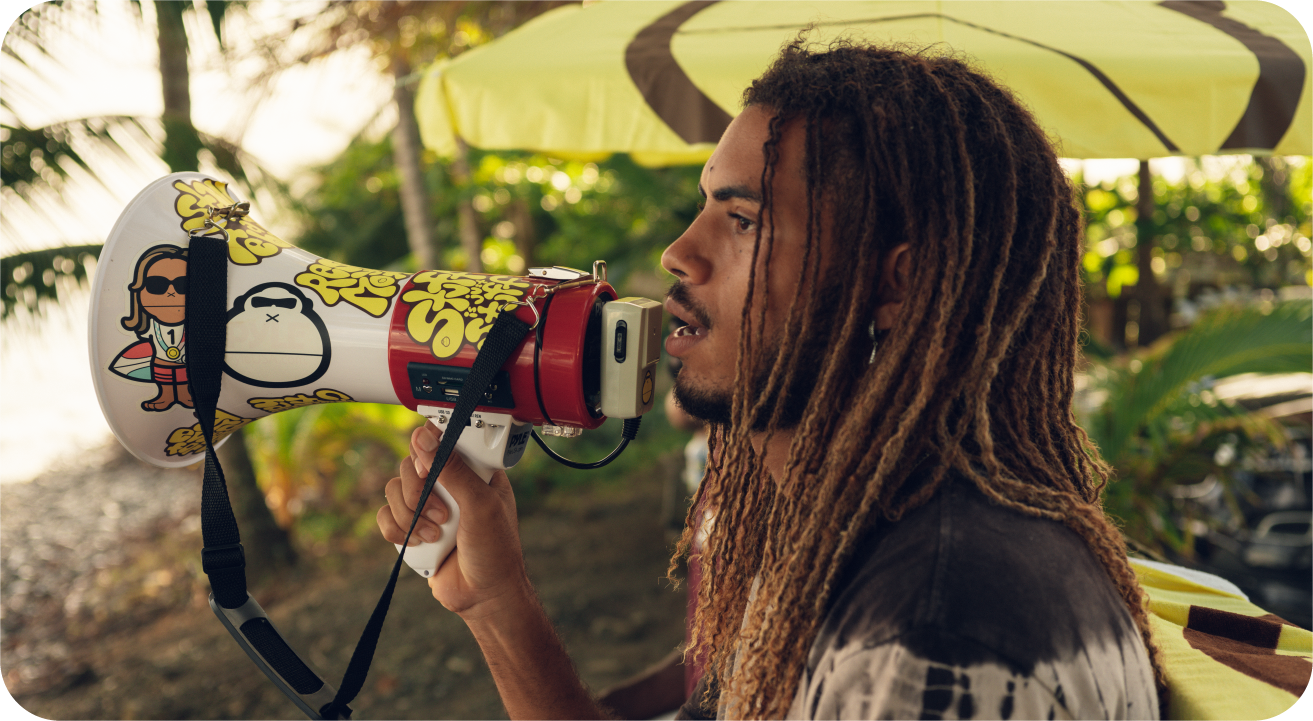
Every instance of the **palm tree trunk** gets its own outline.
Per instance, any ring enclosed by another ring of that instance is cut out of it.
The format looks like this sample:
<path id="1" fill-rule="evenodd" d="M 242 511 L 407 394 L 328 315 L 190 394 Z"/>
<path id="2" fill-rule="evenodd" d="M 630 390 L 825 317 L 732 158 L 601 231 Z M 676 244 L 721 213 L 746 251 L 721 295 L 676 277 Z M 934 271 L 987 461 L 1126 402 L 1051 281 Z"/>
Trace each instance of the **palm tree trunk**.
<path id="1" fill-rule="evenodd" d="M 197 154 L 202 147 L 199 137 L 192 123 L 189 85 L 188 42 L 183 20 L 183 12 L 191 3 L 164 0 L 155 3 L 160 72 L 164 105 L 162 118 L 165 134 L 162 157 L 172 172 L 196 169 Z"/>
<path id="2" fill-rule="evenodd" d="M 472 183 L 472 175 L 468 161 L 468 145 L 458 136 L 456 142 L 457 149 L 450 166 L 455 184 L 462 196 L 457 204 L 458 228 L 461 244 L 468 258 L 466 271 L 476 273 L 483 272 L 482 257 L 482 237 L 479 229 L 477 215 L 469 195 Z"/>
<path id="3" fill-rule="evenodd" d="M 1153 216 L 1155 205 L 1149 161 L 1140 161 L 1139 184 L 1137 204 L 1137 263 L 1139 274 L 1135 294 L 1139 307 L 1138 327 L 1139 331 L 1137 345 L 1144 347 L 1168 332 L 1167 301 L 1163 287 L 1158 283 L 1152 268 L 1153 254 L 1156 242 L 1153 232 Z"/>
<path id="4" fill-rule="evenodd" d="M 435 241 L 426 184 L 420 160 L 422 150 L 414 107 L 414 98 L 407 79 L 412 70 L 404 58 L 398 56 L 393 59 L 392 70 L 395 79 L 394 98 L 398 113 L 398 121 L 392 137 L 394 159 L 400 178 L 400 196 L 409 247 L 419 269 L 434 269 L 438 267 L 438 250 Z"/>
<path id="5" fill-rule="evenodd" d="M 1289 173 L 1283 160 L 1273 157 L 1266 157 L 1257 159 L 1263 170 L 1263 174 L 1260 184 L 1262 190 L 1268 217 L 1273 218 L 1279 223 L 1289 222 L 1287 216 L 1290 212 Z"/>
<path id="6" fill-rule="evenodd" d="M 222 466 L 231 502 L 246 553 L 246 572 L 249 585 L 256 585 L 272 579 L 276 575 L 296 564 L 296 554 L 286 531 L 277 524 L 256 481 L 255 471 L 247 449 L 244 431 L 240 430 L 216 451 Z"/>
<path id="7" fill-rule="evenodd" d="M 514 240 L 517 252 L 523 260 L 525 269 L 537 266 L 535 261 L 537 238 L 536 228 L 527 201 L 522 198 L 517 198 L 510 206 L 510 218 L 515 227 L 515 236 Z"/>

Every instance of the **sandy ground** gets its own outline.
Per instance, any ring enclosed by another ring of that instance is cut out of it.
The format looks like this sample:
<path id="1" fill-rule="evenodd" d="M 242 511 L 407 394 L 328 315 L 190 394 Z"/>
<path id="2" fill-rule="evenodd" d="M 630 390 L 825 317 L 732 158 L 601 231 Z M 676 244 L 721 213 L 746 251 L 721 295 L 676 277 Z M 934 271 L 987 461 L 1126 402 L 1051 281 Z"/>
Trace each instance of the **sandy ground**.
<path id="1" fill-rule="evenodd" d="M 199 568 L 199 471 L 164 471 L 146 467 L 109 446 L 79 466 L 68 466 L 29 483 L 0 486 L 0 603 L 0 671 L 11 694 L 29 712 L 47 719 L 301 718 L 299 712 L 262 676 L 207 608 L 208 585 Z M 638 672 L 673 649 L 683 636 L 684 592 L 664 580 L 670 540 L 660 520 L 662 483 L 682 459 L 670 455 L 644 474 L 626 481 L 553 492 L 521 519 L 526 561 L 541 598 L 587 684 L 598 690 Z M 505 718 L 490 675 L 464 624 L 434 602 L 424 581 L 406 570 L 399 583 L 369 678 L 353 706 L 356 718 Z M 293 573 L 253 592 L 288 641 L 335 686 L 390 573 L 395 551 L 380 539 L 363 538 L 319 557 L 305 557 Z"/>

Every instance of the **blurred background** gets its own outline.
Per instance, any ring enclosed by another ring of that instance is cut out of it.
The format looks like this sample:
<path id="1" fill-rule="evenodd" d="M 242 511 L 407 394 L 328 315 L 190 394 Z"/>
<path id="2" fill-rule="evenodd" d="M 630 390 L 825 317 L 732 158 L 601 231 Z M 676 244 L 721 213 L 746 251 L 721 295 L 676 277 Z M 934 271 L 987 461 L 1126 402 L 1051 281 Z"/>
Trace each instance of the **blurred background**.
<path id="1" fill-rule="evenodd" d="M 415 123 L 414 91 L 419 69 L 491 41 L 560 3 L 464 2 L 189 2 L 73 2 L 40 4 L 12 21 L 0 57 L 0 199 L 0 476 L 3 625 L 0 672 L 23 708 L 49 718 L 288 716 L 287 706 L 206 616 L 195 498 L 199 474 L 150 471 L 118 451 L 97 406 L 85 359 L 88 286 L 101 244 L 122 208 L 145 184 L 169 172 L 193 169 L 228 180 L 262 225 L 300 248 L 351 265 L 408 272 L 428 268 L 519 274 L 538 264 L 586 268 L 604 258 L 620 294 L 661 298 L 667 285 L 658 256 L 696 214 L 698 166 L 644 167 L 623 153 L 592 161 L 462 146 L 449 158 L 422 148 Z M 1203 156 L 1151 160 L 1068 160 L 1086 216 L 1084 357 L 1074 412 L 1116 472 L 1105 499 L 1137 553 L 1222 575 L 1259 605 L 1307 629 L 1310 625 L 1313 384 L 1310 337 L 1313 164 L 1308 157 Z M 335 403 L 280 413 L 249 426 L 225 446 L 224 462 L 248 548 L 267 549 L 249 570 L 267 610 L 314 651 L 310 659 L 335 679 L 384 580 L 391 552 L 377 540 L 373 514 L 418 418 L 401 407 Z M 682 636 L 683 596 L 660 582 L 688 492 L 679 480 L 687 434 L 670 426 L 659 403 L 623 457 L 603 470 L 582 474 L 554 464 L 532 446 L 513 474 L 532 571 L 585 676 L 597 688 L 616 682 L 673 649 Z M 361 701 L 372 715 L 477 717 L 502 713 L 476 650 L 456 627 L 434 626 L 424 641 L 397 633 L 393 660 L 380 660 Z M 400 591 L 392 627 L 441 622 L 421 583 Z M 598 459 L 617 443 L 618 423 L 555 445 L 573 459 Z M 71 540 L 23 525 L 56 506 Z M 196 671 L 211 658 L 236 659 L 237 671 Z M 90 554 L 78 527 L 103 530 Z M 144 499 L 166 494 L 180 499 L 157 509 Z"/>

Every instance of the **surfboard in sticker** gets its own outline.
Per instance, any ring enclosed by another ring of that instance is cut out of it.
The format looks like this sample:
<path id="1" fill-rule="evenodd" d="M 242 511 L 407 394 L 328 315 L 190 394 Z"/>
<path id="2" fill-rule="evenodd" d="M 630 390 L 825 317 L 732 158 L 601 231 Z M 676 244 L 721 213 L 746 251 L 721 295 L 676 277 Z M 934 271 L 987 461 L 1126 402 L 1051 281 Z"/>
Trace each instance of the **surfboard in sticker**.
<path id="1" fill-rule="evenodd" d="M 152 382 L 152 375 L 151 362 L 153 354 L 153 350 L 150 340 L 146 339 L 130 345 L 117 355 L 108 369 L 120 376 L 131 380 L 143 382 Z"/>

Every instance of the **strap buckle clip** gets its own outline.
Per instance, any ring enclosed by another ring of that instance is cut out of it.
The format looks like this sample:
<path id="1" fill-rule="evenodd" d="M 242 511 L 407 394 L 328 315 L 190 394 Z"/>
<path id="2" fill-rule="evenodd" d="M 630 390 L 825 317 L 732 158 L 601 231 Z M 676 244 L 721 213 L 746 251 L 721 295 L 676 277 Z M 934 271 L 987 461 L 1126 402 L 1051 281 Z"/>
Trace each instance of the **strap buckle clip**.
<path id="1" fill-rule="evenodd" d="M 227 570 L 246 567 L 244 548 L 240 543 L 229 544 L 202 548 L 202 563 L 203 571 L 208 575 L 214 571 Z"/>

